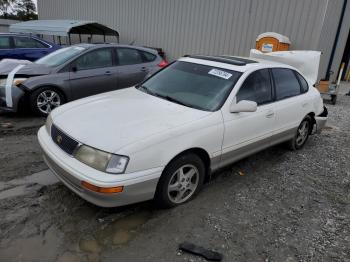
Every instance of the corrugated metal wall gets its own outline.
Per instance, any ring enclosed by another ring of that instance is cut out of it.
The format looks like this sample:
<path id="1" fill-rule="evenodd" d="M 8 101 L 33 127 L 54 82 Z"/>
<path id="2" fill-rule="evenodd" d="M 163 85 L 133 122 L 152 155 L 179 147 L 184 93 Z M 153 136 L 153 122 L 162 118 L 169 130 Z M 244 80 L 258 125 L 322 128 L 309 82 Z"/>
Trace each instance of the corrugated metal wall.
<path id="1" fill-rule="evenodd" d="M 344 0 L 330 0 L 326 12 L 322 30 L 319 42 L 319 50 L 322 50 L 323 54 L 324 60 L 328 59 L 327 61 L 327 65 L 322 65 L 320 73 L 323 77 L 326 73 L 328 62 L 335 40 L 337 28 L 340 20 L 342 7 L 343 7 Z M 337 78 L 337 75 L 341 61 L 348 36 L 350 28 L 350 1 L 348 1 L 339 37 L 336 48 L 332 65 L 330 69 L 335 73 L 332 77 L 333 80 Z"/>
<path id="2" fill-rule="evenodd" d="M 305 49 L 320 50 L 325 53 L 322 60 L 321 72 L 325 71 L 329 56 L 330 41 L 325 45 L 319 41 L 332 36 L 341 7 L 342 0 L 190 0 L 59 0 L 38 0 L 39 19 L 75 19 L 94 20 L 100 22 L 116 29 L 120 32 L 122 44 L 134 42 L 139 45 L 162 47 L 166 52 L 170 60 L 186 54 L 200 53 L 205 54 L 227 54 L 248 56 L 250 49 L 254 47 L 257 35 L 263 32 L 272 31 L 287 35 L 292 40 L 292 49 Z M 324 21 L 329 21 L 329 28 L 324 29 Z M 331 12 L 328 5 L 332 5 Z M 321 35 L 326 32 L 328 36 Z"/>
<path id="3" fill-rule="evenodd" d="M 15 20 L 5 19 L 0 19 L 0 33 L 4 33 L 9 32 L 9 26 L 14 23 L 18 23 L 20 21 Z"/>

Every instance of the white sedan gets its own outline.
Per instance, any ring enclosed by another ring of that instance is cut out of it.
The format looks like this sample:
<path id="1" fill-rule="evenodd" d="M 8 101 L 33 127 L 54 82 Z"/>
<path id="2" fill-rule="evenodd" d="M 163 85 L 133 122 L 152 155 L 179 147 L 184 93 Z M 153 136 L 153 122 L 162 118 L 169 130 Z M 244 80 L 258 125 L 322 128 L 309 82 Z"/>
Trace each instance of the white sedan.
<path id="1" fill-rule="evenodd" d="M 84 199 L 99 206 L 118 206 L 153 199 L 162 207 L 172 207 L 183 203 L 193 198 L 200 190 L 213 171 L 270 146 L 287 141 L 293 150 L 302 148 L 311 133 L 321 130 L 327 119 L 327 113 L 319 93 L 307 79 L 296 69 L 285 64 L 227 56 L 210 57 L 206 56 L 188 56 L 178 60 L 149 78 L 138 86 L 93 96 L 66 104 L 54 110 L 47 119 L 46 125 L 39 130 L 38 136 L 46 162 L 55 175 L 69 188 Z"/>

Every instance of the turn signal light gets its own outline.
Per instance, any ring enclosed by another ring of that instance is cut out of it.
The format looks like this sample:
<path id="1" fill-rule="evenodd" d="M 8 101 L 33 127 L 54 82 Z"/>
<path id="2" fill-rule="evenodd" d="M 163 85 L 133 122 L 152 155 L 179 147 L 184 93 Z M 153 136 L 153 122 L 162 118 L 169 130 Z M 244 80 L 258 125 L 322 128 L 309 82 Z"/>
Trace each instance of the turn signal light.
<path id="1" fill-rule="evenodd" d="M 81 184 L 84 187 L 90 190 L 95 192 L 108 194 L 113 193 L 121 193 L 123 190 L 123 186 L 115 187 L 99 187 L 89 183 L 85 181 L 82 181 Z"/>

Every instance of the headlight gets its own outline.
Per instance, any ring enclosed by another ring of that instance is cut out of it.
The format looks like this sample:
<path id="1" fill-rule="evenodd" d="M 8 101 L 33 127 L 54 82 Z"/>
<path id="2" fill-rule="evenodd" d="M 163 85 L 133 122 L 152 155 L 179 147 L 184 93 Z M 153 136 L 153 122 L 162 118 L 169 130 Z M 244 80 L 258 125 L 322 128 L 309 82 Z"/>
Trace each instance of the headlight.
<path id="1" fill-rule="evenodd" d="M 76 152 L 74 156 L 76 159 L 89 166 L 101 171 L 109 173 L 119 174 L 124 173 L 128 163 L 129 158 L 125 156 L 116 155 L 99 150 L 82 144 Z"/>
<path id="2" fill-rule="evenodd" d="M 26 78 L 14 78 L 13 82 L 14 83 L 12 84 L 17 86 L 21 84 L 26 80 L 28 79 Z"/>
<path id="3" fill-rule="evenodd" d="M 47 131 L 49 134 L 50 136 L 51 134 L 51 127 L 53 122 L 52 119 L 51 114 L 49 114 L 46 120 L 45 126 Z"/>
<path id="4" fill-rule="evenodd" d="M 5 87 L 6 85 L 7 78 L 6 80 L 6 78 L 4 79 L 0 79 L 0 87 Z"/>

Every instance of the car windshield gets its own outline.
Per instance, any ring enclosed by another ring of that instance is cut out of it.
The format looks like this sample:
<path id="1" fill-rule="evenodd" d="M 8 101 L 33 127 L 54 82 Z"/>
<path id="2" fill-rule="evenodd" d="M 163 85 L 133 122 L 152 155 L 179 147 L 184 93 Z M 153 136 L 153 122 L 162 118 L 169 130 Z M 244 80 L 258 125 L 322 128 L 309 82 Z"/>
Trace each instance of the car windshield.
<path id="1" fill-rule="evenodd" d="M 207 111 L 215 111 L 219 109 L 225 101 L 241 74 L 240 72 L 204 65 L 181 61 L 177 61 L 164 69 L 146 81 L 141 86 L 137 87 L 142 91 L 185 106 Z"/>
<path id="2" fill-rule="evenodd" d="M 35 62 L 36 64 L 40 64 L 45 65 L 51 67 L 55 67 L 63 64 L 67 61 L 81 53 L 86 50 L 86 48 L 79 46 L 70 46 L 72 47 L 68 47 L 60 49 L 51 53 L 52 54 L 47 55 L 40 59 Z"/>

